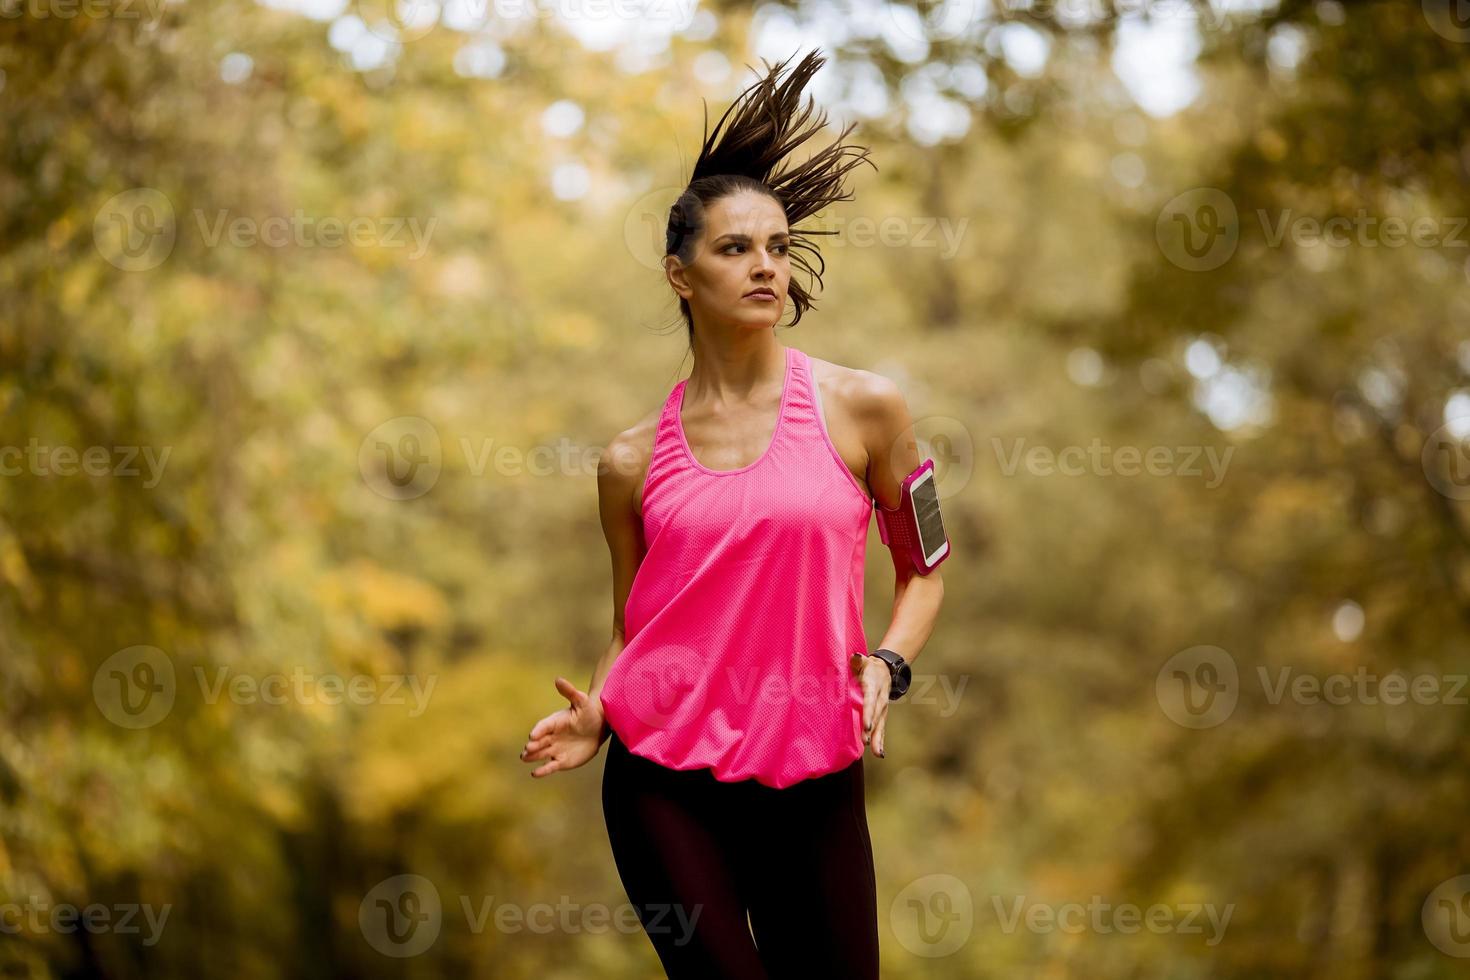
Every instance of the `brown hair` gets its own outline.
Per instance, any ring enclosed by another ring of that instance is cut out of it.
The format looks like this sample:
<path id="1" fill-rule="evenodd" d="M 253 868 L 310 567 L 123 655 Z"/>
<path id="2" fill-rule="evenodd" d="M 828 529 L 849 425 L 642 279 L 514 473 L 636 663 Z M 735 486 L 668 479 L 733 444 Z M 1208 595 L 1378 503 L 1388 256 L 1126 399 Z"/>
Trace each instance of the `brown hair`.
<path id="1" fill-rule="evenodd" d="M 802 109 L 799 97 L 813 74 L 826 62 L 817 49 L 806 55 L 792 70 L 786 81 L 779 81 L 791 58 L 772 66 L 762 58 L 769 74 L 744 90 L 709 132 L 707 103 L 705 107 L 705 139 L 688 184 L 670 210 L 666 231 L 666 255 L 674 255 L 685 265 L 692 260 L 693 248 L 703 229 L 705 209 L 726 196 L 744 190 L 767 194 L 781 205 L 790 226 L 835 202 L 853 199 L 843 184 L 846 173 L 862 162 L 877 168 L 867 157 L 869 148 L 841 143 L 857 123 L 849 124 L 834 142 L 796 167 L 776 171 L 787 155 L 826 126 L 826 113 L 817 111 L 810 96 Z M 791 261 L 821 285 L 825 264 L 811 236 L 837 232 L 791 228 Z M 788 290 L 794 306 L 793 327 L 814 303 L 810 291 L 793 277 Z M 681 296 L 678 303 L 693 345 L 693 322 L 688 302 Z M 816 269 L 802 252 L 810 252 L 817 262 Z"/>

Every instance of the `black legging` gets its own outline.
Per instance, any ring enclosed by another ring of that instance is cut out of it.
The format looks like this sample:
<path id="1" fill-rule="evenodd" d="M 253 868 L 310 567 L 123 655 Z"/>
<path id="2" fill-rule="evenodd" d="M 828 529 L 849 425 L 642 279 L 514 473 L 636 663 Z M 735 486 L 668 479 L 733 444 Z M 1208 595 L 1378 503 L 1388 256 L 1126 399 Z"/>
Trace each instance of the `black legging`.
<path id="1" fill-rule="evenodd" d="M 833 978 L 877 980 L 878 948 L 875 875 L 865 809 L 862 757 L 845 769 L 776 790 L 751 780 L 720 782 L 710 770 L 674 770 L 632 754 L 614 732 L 608 739 L 601 796 L 609 839 L 622 883 L 669 977 L 675 980 L 768 980 Z"/>

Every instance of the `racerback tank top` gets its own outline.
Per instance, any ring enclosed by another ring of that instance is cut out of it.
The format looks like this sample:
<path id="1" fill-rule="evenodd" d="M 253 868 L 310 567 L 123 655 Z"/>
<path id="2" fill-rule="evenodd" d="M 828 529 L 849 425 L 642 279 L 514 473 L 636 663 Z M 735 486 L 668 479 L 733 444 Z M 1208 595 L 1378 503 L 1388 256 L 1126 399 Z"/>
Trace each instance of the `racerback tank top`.
<path id="1" fill-rule="evenodd" d="M 600 694 L 607 722 L 632 753 L 673 769 L 710 769 L 721 782 L 749 779 L 777 788 L 844 768 L 862 755 L 862 685 L 849 666 L 850 655 L 868 651 L 862 623 L 865 550 L 873 503 L 838 454 L 819 412 L 809 357 L 785 346 L 786 371 L 778 420 L 766 452 L 750 465 L 727 471 L 710 470 L 694 460 L 680 418 L 686 379 L 673 386 L 661 412 L 644 487 L 642 517 L 647 548 L 625 605 L 625 646 L 611 666 Z"/>

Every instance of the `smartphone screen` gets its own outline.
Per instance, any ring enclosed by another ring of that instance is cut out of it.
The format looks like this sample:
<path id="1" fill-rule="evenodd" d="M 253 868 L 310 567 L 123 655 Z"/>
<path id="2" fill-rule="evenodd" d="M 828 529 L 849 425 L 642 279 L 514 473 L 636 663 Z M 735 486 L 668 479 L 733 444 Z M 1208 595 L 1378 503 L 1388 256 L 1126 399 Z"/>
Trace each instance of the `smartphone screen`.
<path id="1" fill-rule="evenodd" d="M 944 548 L 947 542 L 947 537 L 942 523 L 937 496 L 935 482 L 932 472 L 924 478 L 916 481 L 911 490 L 920 541 L 926 562 L 932 562 Z"/>

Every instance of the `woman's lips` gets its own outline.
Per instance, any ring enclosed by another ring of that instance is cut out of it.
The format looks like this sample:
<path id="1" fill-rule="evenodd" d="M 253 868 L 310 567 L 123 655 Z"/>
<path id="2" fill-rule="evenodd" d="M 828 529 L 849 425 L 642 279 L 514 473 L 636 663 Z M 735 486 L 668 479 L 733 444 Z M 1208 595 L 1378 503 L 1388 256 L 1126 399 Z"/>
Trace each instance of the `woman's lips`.
<path id="1" fill-rule="evenodd" d="M 757 291 L 746 295 L 745 298 L 760 300 L 773 300 L 776 298 L 773 292 L 761 291 Z"/>

